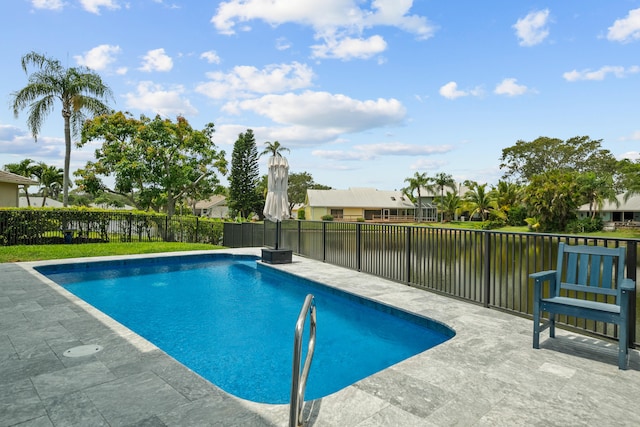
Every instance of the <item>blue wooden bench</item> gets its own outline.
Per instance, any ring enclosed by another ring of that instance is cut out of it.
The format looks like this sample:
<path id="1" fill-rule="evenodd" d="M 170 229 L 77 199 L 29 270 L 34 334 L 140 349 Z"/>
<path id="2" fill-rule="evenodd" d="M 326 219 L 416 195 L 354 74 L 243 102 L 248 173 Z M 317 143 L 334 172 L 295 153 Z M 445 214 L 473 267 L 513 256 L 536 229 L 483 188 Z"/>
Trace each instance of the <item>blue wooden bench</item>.
<path id="1" fill-rule="evenodd" d="M 534 282 L 534 313 L 533 348 L 539 348 L 540 333 L 549 327 L 551 339 L 555 337 L 555 323 L 557 314 L 615 324 L 618 328 L 619 349 L 618 354 L 618 367 L 626 370 L 628 357 L 629 307 L 630 296 L 635 290 L 635 282 L 624 277 L 625 259 L 625 247 L 609 248 L 559 243 L 557 265 L 556 270 L 541 271 L 530 275 Z M 541 319 L 541 312 L 549 313 L 548 322 Z M 548 295 L 543 290 L 545 281 L 549 283 Z"/>

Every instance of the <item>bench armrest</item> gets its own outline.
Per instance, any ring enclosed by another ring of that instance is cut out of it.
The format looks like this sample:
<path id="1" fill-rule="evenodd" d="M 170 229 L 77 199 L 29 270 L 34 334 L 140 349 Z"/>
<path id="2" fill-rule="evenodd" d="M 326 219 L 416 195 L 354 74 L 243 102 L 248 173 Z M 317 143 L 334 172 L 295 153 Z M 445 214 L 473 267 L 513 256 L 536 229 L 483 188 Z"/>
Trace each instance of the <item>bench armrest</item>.
<path id="1" fill-rule="evenodd" d="M 620 287 L 622 291 L 627 291 L 631 292 L 635 291 L 635 282 L 629 278 L 625 278 L 622 282 Z"/>
<path id="2" fill-rule="evenodd" d="M 549 291 L 550 295 L 554 295 L 556 286 L 556 270 L 546 270 L 530 274 L 530 278 L 534 280 L 534 301 L 538 301 L 542 298 L 543 292 L 543 285 L 545 282 L 549 282 Z"/>
<path id="3" fill-rule="evenodd" d="M 547 271 L 542 271 L 530 274 L 529 277 L 535 280 L 536 281 L 542 281 L 551 280 L 555 277 L 556 271 L 557 270 L 545 270 Z"/>

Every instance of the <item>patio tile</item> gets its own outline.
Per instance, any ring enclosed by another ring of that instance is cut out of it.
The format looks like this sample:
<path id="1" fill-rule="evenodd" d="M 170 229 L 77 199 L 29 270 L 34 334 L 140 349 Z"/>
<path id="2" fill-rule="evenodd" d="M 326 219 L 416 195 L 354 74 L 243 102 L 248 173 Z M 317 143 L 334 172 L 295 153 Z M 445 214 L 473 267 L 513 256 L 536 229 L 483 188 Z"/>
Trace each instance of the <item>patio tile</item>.
<path id="1" fill-rule="evenodd" d="M 85 389 L 91 386 L 114 380 L 115 377 L 103 363 L 95 361 L 42 374 L 31 379 L 39 394 L 44 399 Z"/>
<path id="2" fill-rule="evenodd" d="M 189 401 L 156 375 L 150 372 L 144 372 L 139 374 L 111 381 L 85 389 L 86 394 L 111 426 L 124 426 L 140 422 L 154 415 L 172 410 Z"/>
<path id="3" fill-rule="evenodd" d="M 27 379 L 22 379 L 15 381 L 6 381 L 5 377 L 0 377 L 4 379 L 0 385 L 0 426 L 10 426 L 36 419 L 46 415 L 46 410 L 31 382 Z"/>

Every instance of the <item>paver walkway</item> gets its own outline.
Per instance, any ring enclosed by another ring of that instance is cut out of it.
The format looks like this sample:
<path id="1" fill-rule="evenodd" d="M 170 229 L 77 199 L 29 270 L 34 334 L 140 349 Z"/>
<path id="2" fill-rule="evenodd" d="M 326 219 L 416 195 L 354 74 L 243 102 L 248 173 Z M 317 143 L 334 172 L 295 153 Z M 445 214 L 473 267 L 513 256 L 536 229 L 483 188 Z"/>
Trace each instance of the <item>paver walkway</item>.
<path id="1" fill-rule="evenodd" d="M 458 334 L 450 341 L 402 362 L 327 397 L 305 404 L 306 426 L 507 426 L 522 425 L 567 426 L 640 426 L 640 353 L 632 350 L 630 370 L 617 370 L 616 344 L 562 331 L 551 341 L 545 332 L 540 351 L 531 349 L 532 325 L 530 320 L 437 295 L 342 268 L 294 256 L 294 263 L 275 267 L 439 320 L 454 328 Z M 0 426 L 288 426 L 288 405 L 266 405 L 240 400 L 217 388 L 123 326 L 30 271 L 34 263 L 0 264 Z M 104 349 L 92 355 L 73 358 L 62 356 L 67 349 L 86 344 L 98 344 Z M 227 252 L 259 254 L 259 249 L 227 250 Z"/>

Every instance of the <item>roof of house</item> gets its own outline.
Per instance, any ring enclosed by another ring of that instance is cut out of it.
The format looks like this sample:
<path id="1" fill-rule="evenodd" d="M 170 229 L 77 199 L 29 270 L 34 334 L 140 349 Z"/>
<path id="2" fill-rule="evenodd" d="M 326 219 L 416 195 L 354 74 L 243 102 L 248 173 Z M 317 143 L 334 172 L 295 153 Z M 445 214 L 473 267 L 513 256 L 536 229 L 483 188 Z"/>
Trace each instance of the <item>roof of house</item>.
<path id="1" fill-rule="evenodd" d="M 377 208 L 411 209 L 415 208 L 413 202 L 405 195 L 400 191 L 389 191 L 377 190 L 373 188 L 351 188 L 347 190 L 307 190 L 307 204 L 312 207 L 342 207 Z"/>
<path id="2" fill-rule="evenodd" d="M 209 209 L 215 206 L 226 206 L 226 200 L 225 196 L 215 195 L 207 200 L 200 201 L 196 202 L 195 209 Z"/>
<path id="3" fill-rule="evenodd" d="M 640 212 L 640 195 L 631 196 L 625 203 L 624 198 L 624 194 L 620 194 L 617 196 L 618 204 L 609 201 L 605 201 L 601 209 L 598 206 L 597 210 L 601 212 L 610 212 L 614 211 L 618 212 L 623 211 L 632 212 L 630 211 Z M 578 211 L 585 212 L 589 212 L 589 204 L 585 204 L 578 208 Z"/>
<path id="4" fill-rule="evenodd" d="M 0 182 L 8 183 L 12 183 L 20 185 L 38 185 L 38 182 L 30 179 L 26 177 L 12 173 L 6 171 L 0 170 Z"/>

